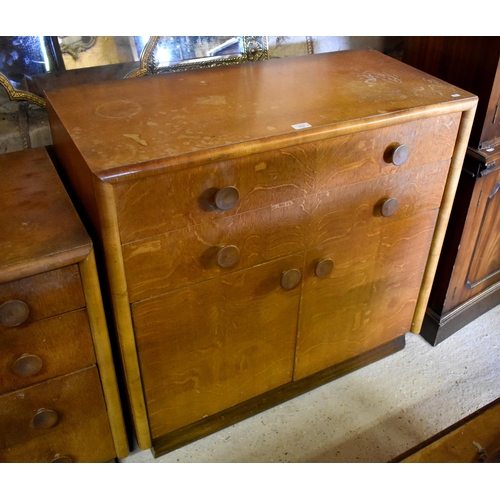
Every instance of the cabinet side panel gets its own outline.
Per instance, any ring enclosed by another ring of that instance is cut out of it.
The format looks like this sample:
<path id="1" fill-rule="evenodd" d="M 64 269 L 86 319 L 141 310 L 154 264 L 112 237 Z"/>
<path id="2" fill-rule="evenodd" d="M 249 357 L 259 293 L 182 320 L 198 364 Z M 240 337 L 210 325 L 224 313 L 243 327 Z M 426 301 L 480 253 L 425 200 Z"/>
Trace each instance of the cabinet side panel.
<path id="1" fill-rule="evenodd" d="M 95 181 L 96 199 L 98 201 L 99 219 L 103 241 L 104 252 L 110 297 L 112 305 L 115 327 L 118 338 L 121 358 L 130 406 L 138 444 L 143 450 L 151 447 L 151 440 L 137 355 L 135 337 L 133 328 L 122 253 L 115 207 L 113 186 L 101 181 Z"/>
<path id="2" fill-rule="evenodd" d="M 445 235 L 464 159 L 468 141 L 476 110 L 476 105 L 463 113 L 458 134 L 453 156 L 451 162 L 450 169 L 439 212 L 423 279 L 412 323 L 411 332 L 416 333 L 420 332 L 426 309 Z"/>
<path id="3" fill-rule="evenodd" d="M 66 187 L 70 193 L 71 198 L 90 235 L 94 242 L 96 241 L 95 236 L 100 234 L 100 229 L 94 190 L 94 177 L 65 127 L 61 122 L 57 114 L 52 107 L 49 100 L 47 103 L 47 111 L 50 124 L 53 142 L 53 161 Z"/>

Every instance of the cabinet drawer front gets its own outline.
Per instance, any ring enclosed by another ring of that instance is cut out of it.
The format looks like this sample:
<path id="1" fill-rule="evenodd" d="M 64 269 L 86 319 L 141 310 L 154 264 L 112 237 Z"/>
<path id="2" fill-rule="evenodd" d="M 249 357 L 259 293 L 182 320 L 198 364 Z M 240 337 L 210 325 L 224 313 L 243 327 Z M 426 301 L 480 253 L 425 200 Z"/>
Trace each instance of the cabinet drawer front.
<path id="1" fill-rule="evenodd" d="M 35 321 L 85 307 L 85 303 L 78 265 L 74 265 L 32 276 L 7 283 L 0 284 L 0 332 L 13 326 L 24 326 Z"/>
<path id="2" fill-rule="evenodd" d="M 318 143 L 313 169 L 316 173 L 315 191 L 320 192 L 378 177 L 449 159 L 453 154 L 461 113 L 455 113 L 373 130 L 336 138 Z M 391 162 L 390 153 L 396 145 L 407 146 L 408 159 L 400 165 L 396 165 Z"/>
<path id="3" fill-rule="evenodd" d="M 132 305 L 132 311 L 152 437 L 157 437 L 218 412 L 291 381 L 295 344 L 301 281 L 284 283 L 283 279 L 302 271 L 303 254 L 298 254 L 142 302 Z M 281 284 L 293 287 L 284 289 Z"/>
<path id="4" fill-rule="evenodd" d="M 3 332 L 0 336 L 0 393 L 8 392 L 19 388 L 24 387 L 89 366 L 95 363 L 95 355 L 86 310 L 80 310 L 31 323 L 25 327 L 11 328 Z"/>
<path id="5" fill-rule="evenodd" d="M 249 156 L 216 164 L 158 175 L 135 181 L 120 183 L 115 188 L 115 194 L 121 241 L 126 243 L 182 228 L 303 197 L 314 192 L 320 192 L 433 162 L 451 158 L 461 113 L 457 113 L 340 137 L 322 141 Z M 216 209 L 214 197 L 219 190 L 233 186 L 238 192 L 237 200 L 232 208 Z M 388 157 L 387 151 L 397 144 L 407 146 L 409 153 L 408 158 L 402 165 L 394 165 Z"/>
<path id="6" fill-rule="evenodd" d="M 358 355 L 392 340 L 409 331 L 432 239 L 437 214 L 436 210 L 368 230 L 359 226 L 344 238 L 324 244 L 307 252 L 306 256 L 294 378 L 299 379 Z M 330 258 L 334 267 L 328 275 L 317 276 L 317 263 Z"/>
<path id="7" fill-rule="evenodd" d="M 371 231 L 398 221 L 402 221 L 420 213 L 439 208 L 448 174 L 449 159 L 441 162 L 381 177 L 375 180 L 362 182 L 309 197 L 306 203 L 306 209 L 311 215 L 310 246 L 316 246 L 328 241 L 332 241 L 343 238 L 363 227 Z M 394 201 L 393 212 L 384 212 L 384 203 Z"/>
<path id="8" fill-rule="evenodd" d="M 0 462 L 37 462 L 52 461 L 59 457 L 66 457 L 75 462 L 104 462 L 116 457 L 115 453 L 97 368 L 93 366 L 84 370 L 51 380 L 25 389 L 0 396 Z"/>
<path id="9" fill-rule="evenodd" d="M 284 202 L 293 199 L 302 197 L 313 191 L 313 173 L 309 164 L 303 162 L 300 147 L 253 155 L 234 160 L 154 176 L 137 181 L 118 184 L 115 188 L 115 194 L 121 241 L 125 243 L 174 230 Z M 235 203 L 232 208 L 218 209 L 215 198 L 221 189 L 233 187 L 238 191 L 229 204 Z"/>
<path id="10" fill-rule="evenodd" d="M 307 215 L 299 199 L 280 206 L 274 206 L 187 228 L 128 244 L 122 247 L 130 302 L 142 300 L 250 267 L 305 250 L 308 230 Z"/>

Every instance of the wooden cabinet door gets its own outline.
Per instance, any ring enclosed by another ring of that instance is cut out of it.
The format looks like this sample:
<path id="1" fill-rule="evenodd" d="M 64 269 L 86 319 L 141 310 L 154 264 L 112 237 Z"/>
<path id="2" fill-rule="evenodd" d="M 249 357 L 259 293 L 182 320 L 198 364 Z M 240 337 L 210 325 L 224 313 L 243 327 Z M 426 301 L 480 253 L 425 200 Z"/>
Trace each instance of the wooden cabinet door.
<path id="1" fill-rule="evenodd" d="M 385 218 L 374 219 L 371 224 L 354 226 L 349 234 L 339 239 L 327 242 L 306 252 L 305 271 L 302 288 L 294 379 L 297 380 L 356 356 L 405 334 L 410 328 L 434 229 L 437 210 L 432 210 L 392 222 Z M 333 262 L 333 268 L 323 263 L 328 259 Z"/>
<path id="2" fill-rule="evenodd" d="M 291 381 L 292 377 L 301 283 L 304 253 L 297 254 L 140 302 L 131 305 L 149 420 L 153 439 L 235 405 Z"/>
<path id="3" fill-rule="evenodd" d="M 443 307 L 444 313 L 448 312 L 489 287 L 495 285 L 500 279 L 500 219 L 498 215 L 500 211 L 500 170 L 496 170 L 476 180 L 468 211 L 467 218 L 460 243 L 447 297 Z"/>

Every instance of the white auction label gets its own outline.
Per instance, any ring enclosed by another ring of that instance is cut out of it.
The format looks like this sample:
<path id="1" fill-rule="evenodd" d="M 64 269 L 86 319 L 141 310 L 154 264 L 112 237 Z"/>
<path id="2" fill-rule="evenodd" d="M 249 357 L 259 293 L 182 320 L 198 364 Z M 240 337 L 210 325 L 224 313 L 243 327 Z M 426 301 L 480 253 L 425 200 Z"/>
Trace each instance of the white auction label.
<path id="1" fill-rule="evenodd" d="M 301 124 L 296 124 L 292 125 L 292 129 L 293 128 L 297 130 L 305 128 L 308 128 L 312 126 L 308 123 L 299 123 Z"/>

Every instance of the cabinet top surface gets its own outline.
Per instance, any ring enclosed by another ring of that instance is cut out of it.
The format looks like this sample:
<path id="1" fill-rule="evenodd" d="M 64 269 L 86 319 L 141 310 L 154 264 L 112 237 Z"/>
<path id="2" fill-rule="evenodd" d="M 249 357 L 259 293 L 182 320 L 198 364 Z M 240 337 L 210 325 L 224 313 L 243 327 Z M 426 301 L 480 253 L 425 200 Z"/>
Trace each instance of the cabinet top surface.
<path id="1" fill-rule="evenodd" d="M 388 124 L 404 114 L 440 114 L 445 107 L 449 112 L 469 109 L 476 105 L 476 97 L 471 94 L 373 50 L 338 52 L 270 60 L 231 66 L 144 77 L 64 89 L 47 93 L 49 113 L 54 112 L 76 146 L 90 169 L 102 178 L 111 178 L 190 160 L 216 161 L 269 149 L 271 144 L 278 147 L 300 142 L 308 142 L 329 135 L 346 133 L 374 123 Z"/>
<path id="2" fill-rule="evenodd" d="M 0 225 L 1 240 L 0 249 L 0 282 L 6 282 L 53 268 L 60 267 L 83 259 L 91 249 L 91 243 L 44 147 L 0 155 L 0 206 L 1 210 Z"/>

